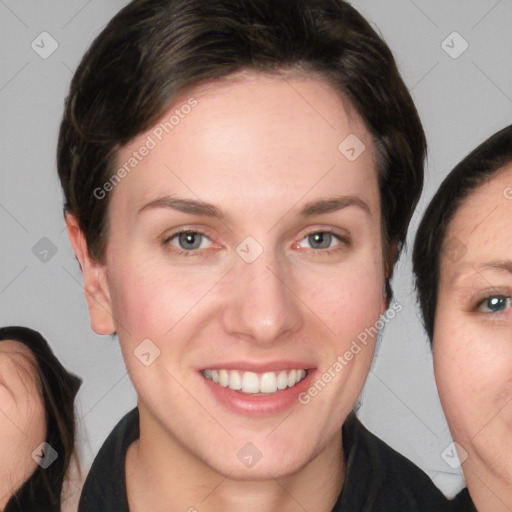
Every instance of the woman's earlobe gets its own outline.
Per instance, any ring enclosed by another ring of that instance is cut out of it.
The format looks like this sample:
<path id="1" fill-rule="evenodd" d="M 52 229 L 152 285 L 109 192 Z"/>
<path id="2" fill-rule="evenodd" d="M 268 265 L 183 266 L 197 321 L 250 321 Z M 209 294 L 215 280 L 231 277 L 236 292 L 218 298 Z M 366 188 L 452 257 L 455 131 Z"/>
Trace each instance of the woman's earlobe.
<path id="1" fill-rule="evenodd" d="M 72 213 L 66 213 L 66 223 L 69 239 L 72 247 L 80 266 L 82 272 L 84 285 L 84 292 L 88 307 L 91 327 L 97 334 L 103 335 L 110 334 L 116 330 L 115 324 L 112 311 L 109 291 L 106 276 L 106 268 L 104 264 L 99 262 L 90 255 L 85 236 L 79 225 L 78 221 Z"/>

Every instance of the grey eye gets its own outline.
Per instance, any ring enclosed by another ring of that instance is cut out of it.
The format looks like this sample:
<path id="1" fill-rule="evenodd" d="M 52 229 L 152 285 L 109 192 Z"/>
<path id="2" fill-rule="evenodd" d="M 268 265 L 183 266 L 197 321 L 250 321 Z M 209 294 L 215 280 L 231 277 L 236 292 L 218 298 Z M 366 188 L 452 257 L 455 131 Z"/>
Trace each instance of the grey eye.
<path id="1" fill-rule="evenodd" d="M 308 235 L 308 240 L 312 248 L 321 249 L 330 248 L 333 237 L 331 233 L 327 232 L 319 232 Z"/>
<path id="2" fill-rule="evenodd" d="M 194 233 L 190 232 L 191 233 L 180 233 L 178 236 L 178 241 L 181 248 L 186 250 L 188 249 L 192 250 L 200 247 L 203 235 L 198 233 Z"/>
<path id="3" fill-rule="evenodd" d="M 170 243 L 179 249 L 186 251 L 192 251 L 198 249 L 203 249 L 208 247 L 211 242 L 209 238 L 205 235 L 199 232 L 193 231 L 184 231 L 175 234 L 167 239 L 166 242 Z"/>

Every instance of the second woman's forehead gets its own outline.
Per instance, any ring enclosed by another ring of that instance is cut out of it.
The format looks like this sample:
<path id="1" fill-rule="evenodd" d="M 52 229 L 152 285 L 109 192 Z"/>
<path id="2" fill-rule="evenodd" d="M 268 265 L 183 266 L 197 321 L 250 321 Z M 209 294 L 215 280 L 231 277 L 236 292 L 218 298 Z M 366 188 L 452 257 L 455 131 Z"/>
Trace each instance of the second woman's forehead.
<path id="1" fill-rule="evenodd" d="M 512 260 L 512 200 L 507 197 L 507 187 L 512 185 L 512 165 L 509 164 L 467 196 L 455 213 L 449 225 L 442 245 L 441 262 L 441 281 L 451 282 L 475 274 L 478 270 L 497 268 L 508 260 Z"/>
<path id="2" fill-rule="evenodd" d="M 37 362 L 35 356 L 27 346 L 20 342 L 15 340 L 4 340 L 0 342 L 0 384 L 7 388 L 15 397 L 21 397 L 35 393 L 39 396 L 39 379 Z"/>

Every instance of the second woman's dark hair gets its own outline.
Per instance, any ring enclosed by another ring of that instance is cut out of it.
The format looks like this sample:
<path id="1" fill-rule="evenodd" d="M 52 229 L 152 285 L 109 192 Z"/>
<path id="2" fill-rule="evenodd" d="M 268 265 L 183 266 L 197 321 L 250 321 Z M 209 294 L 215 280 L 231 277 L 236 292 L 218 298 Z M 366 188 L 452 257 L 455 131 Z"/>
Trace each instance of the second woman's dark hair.
<path id="1" fill-rule="evenodd" d="M 75 414 L 74 401 L 82 380 L 75 375 L 68 372 L 54 354 L 45 338 L 38 332 L 25 327 L 12 326 L 0 328 L 0 342 L 6 340 L 13 340 L 21 343 L 30 349 L 35 358 L 38 372 L 36 379 L 41 390 L 46 417 L 46 441 L 58 454 L 57 459 L 45 469 L 39 466 L 31 476 L 9 501 L 3 512 L 61 512 L 61 493 L 65 477 L 74 453 L 75 437 Z"/>
<path id="2" fill-rule="evenodd" d="M 446 234 L 450 223 L 457 211 L 469 195 L 486 182 L 494 177 L 497 172 L 512 161 L 512 124 L 495 133 L 466 156 L 449 174 L 444 180 L 426 210 L 420 224 L 416 235 L 413 253 L 413 269 L 415 277 L 417 291 L 426 331 L 431 341 L 433 340 L 435 314 L 437 303 L 441 256 L 446 243 Z"/>

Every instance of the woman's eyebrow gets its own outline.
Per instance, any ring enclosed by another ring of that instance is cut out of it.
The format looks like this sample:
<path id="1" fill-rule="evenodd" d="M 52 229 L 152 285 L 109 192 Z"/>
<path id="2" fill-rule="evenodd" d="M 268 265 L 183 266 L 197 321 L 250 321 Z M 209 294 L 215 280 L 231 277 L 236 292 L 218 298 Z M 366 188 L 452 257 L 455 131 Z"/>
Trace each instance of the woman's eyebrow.
<path id="1" fill-rule="evenodd" d="M 351 195 L 345 195 L 341 196 L 337 196 L 330 198 L 317 200 L 306 204 L 303 208 L 300 214 L 305 217 L 333 212 L 350 206 L 356 206 L 362 209 L 371 216 L 371 212 L 369 206 L 364 200 L 357 196 Z"/>
<path id="2" fill-rule="evenodd" d="M 225 215 L 221 208 L 209 203 L 199 200 L 180 198 L 173 196 L 165 196 L 153 200 L 147 203 L 138 210 L 138 214 L 148 210 L 160 208 L 172 209 L 186 213 L 224 219 Z M 360 208 L 371 216 L 371 212 L 369 206 L 364 200 L 357 196 L 351 195 L 343 195 L 313 201 L 306 204 L 299 213 L 303 217 L 307 217 L 329 213 L 351 206 L 356 206 Z"/>
<path id="3" fill-rule="evenodd" d="M 465 279 L 473 277 L 475 274 L 479 274 L 484 271 L 498 271 L 510 273 L 512 274 L 512 260 L 499 260 L 495 261 L 490 261 L 479 264 L 475 264 L 474 262 L 468 262 L 464 265 L 462 265 L 460 270 L 454 274 L 450 281 L 453 283 L 457 283 Z"/>
<path id="4" fill-rule="evenodd" d="M 502 270 L 507 272 L 512 273 L 512 260 L 501 260 L 495 261 L 486 262 L 482 264 L 477 266 L 477 270 Z"/>
<path id="5" fill-rule="evenodd" d="M 151 201 L 139 209 L 138 214 L 151 209 L 163 208 L 176 210 L 181 212 L 218 218 L 222 220 L 225 216 L 221 209 L 211 204 L 198 200 L 179 198 L 172 196 L 164 196 Z"/>

